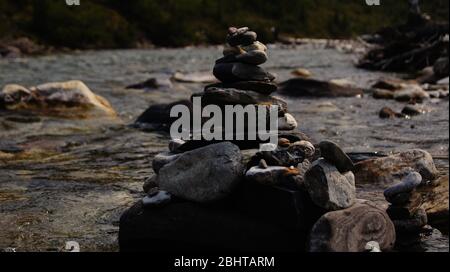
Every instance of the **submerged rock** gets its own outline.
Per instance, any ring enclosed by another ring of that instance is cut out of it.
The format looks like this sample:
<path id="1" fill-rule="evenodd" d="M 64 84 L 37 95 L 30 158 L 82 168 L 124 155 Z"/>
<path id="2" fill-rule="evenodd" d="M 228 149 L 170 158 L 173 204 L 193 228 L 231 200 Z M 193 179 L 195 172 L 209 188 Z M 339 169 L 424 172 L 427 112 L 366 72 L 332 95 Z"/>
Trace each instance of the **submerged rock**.
<path id="1" fill-rule="evenodd" d="M 242 163 L 242 156 L 238 147 L 228 142 L 214 144 L 181 154 L 176 160 L 164 166 L 159 172 L 159 185 L 161 189 L 167 191 L 173 195 L 183 199 L 202 203 L 220 200 L 228 196 L 241 180 L 243 176 L 244 166 Z"/>
<path id="2" fill-rule="evenodd" d="M 345 209 L 352 206 L 355 202 L 356 198 L 356 190 L 354 176 L 352 172 L 341 174 L 336 167 L 330 164 L 323 159 L 320 159 L 314 163 L 305 175 L 305 185 L 314 203 L 319 206 L 329 211 Z"/>
<path id="3" fill-rule="evenodd" d="M 169 130 L 171 124 L 177 120 L 177 118 L 170 117 L 170 112 L 172 108 L 177 105 L 184 105 L 191 109 L 192 109 L 192 102 L 188 100 L 181 100 L 176 102 L 168 104 L 160 104 L 152 105 L 139 116 L 135 122 L 133 126 L 145 130 L 157 131 L 161 130 L 164 131 Z"/>
<path id="4" fill-rule="evenodd" d="M 185 83 L 212 83 L 217 82 L 216 78 L 210 73 L 203 73 L 199 72 L 197 73 L 185 74 L 178 72 L 171 76 L 173 80 L 178 82 Z"/>
<path id="5" fill-rule="evenodd" d="M 279 92 L 289 96 L 310 97 L 348 97 L 363 96 L 363 90 L 359 88 L 355 87 L 343 86 L 330 82 L 321 81 L 312 79 L 300 78 L 294 78 L 280 84 Z"/>
<path id="6" fill-rule="evenodd" d="M 74 81 L 51 83 L 44 84 L 28 89 L 19 85 L 6 85 L 0 94 L 0 107 L 13 111 L 18 111 L 31 112 L 42 115 L 63 117 L 70 118 L 110 117 L 115 117 L 118 115 L 107 100 L 102 97 L 95 94 L 81 81 L 74 80 Z"/>
<path id="7" fill-rule="evenodd" d="M 436 168 L 432 157 L 428 152 L 421 150 L 411 150 L 381 158 L 372 159 L 360 162 L 355 165 L 354 172 L 357 183 L 372 183 L 393 184 L 398 182 L 412 171 L 420 173 L 424 181 L 427 181 L 436 179 L 438 172 Z"/>
<path id="8" fill-rule="evenodd" d="M 380 118 L 385 119 L 401 118 L 405 118 L 406 117 L 404 114 L 395 112 L 394 110 L 388 107 L 385 107 L 380 111 L 379 116 Z"/>
<path id="9" fill-rule="evenodd" d="M 128 89 L 140 89 L 149 90 L 163 88 L 169 89 L 172 88 L 172 84 L 170 80 L 171 79 L 165 79 L 151 78 L 147 80 L 146 81 L 135 84 L 130 85 L 125 88 Z"/>
<path id="10" fill-rule="evenodd" d="M 329 212 L 321 217 L 312 228 L 307 249 L 311 252 L 365 252 L 367 243 L 374 241 L 378 242 L 379 246 L 382 251 L 389 251 L 393 249 L 396 239 L 396 235 L 394 226 L 388 215 L 373 202 L 358 200 L 356 204 L 349 208 L 344 210 Z"/>

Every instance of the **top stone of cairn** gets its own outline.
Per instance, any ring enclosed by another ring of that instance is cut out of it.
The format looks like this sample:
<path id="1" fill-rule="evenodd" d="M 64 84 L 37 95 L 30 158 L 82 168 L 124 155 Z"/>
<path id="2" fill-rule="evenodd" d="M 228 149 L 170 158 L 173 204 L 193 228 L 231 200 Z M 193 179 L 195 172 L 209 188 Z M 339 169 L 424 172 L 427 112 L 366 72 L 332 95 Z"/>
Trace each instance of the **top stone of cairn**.
<path id="1" fill-rule="evenodd" d="M 223 54 L 225 56 L 217 60 L 214 69 L 214 74 L 222 83 L 232 83 L 246 81 L 270 82 L 276 78 L 257 65 L 263 64 L 268 60 L 267 47 L 257 40 L 257 34 L 246 27 L 239 28 L 231 27 L 228 29 L 227 44 L 224 49 Z"/>

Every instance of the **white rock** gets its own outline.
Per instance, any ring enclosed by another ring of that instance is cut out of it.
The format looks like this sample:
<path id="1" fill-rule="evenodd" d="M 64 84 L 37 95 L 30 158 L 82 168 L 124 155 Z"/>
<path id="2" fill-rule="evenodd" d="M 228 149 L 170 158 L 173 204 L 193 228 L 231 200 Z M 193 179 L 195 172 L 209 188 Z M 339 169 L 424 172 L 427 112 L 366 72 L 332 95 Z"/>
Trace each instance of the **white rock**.
<path id="1" fill-rule="evenodd" d="M 298 126 L 298 124 L 294 117 L 291 114 L 287 113 L 283 116 L 285 117 L 280 117 L 278 120 L 278 129 L 281 130 L 288 131 L 296 129 Z"/>

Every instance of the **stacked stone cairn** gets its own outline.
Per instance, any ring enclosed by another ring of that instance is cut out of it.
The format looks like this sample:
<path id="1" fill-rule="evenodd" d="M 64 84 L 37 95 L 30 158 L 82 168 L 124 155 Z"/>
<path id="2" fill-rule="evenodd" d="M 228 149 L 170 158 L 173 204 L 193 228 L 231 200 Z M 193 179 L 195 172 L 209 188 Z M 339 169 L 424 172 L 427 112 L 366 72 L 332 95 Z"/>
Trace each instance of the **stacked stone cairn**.
<path id="1" fill-rule="evenodd" d="M 208 105 L 212 104 L 221 106 L 230 105 L 255 105 L 278 106 L 279 112 L 278 129 L 284 131 L 291 131 L 297 128 L 298 124 L 293 116 L 287 112 L 287 103 L 281 99 L 270 95 L 278 90 L 278 86 L 274 83 L 275 77 L 258 65 L 264 64 L 268 60 L 267 47 L 262 43 L 257 40 L 257 34 L 247 27 L 239 28 L 230 27 L 228 31 L 227 44 L 223 51 L 223 57 L 217 60 L 213 70 L 214 75 L 221 82 L 219 83 L 206 86 L 204 93 L 193 96 L 201 96 L 203 105 Z"/>
<path id="2" fill-rule="evenodd" d="M 424 228 L 428 222 L 427 213 L 422 207 L 423 202 L 422 199 L 422 194 L 417 190 L 422 184 L 423 180 L 421 174 L 411 171 L 401 182 L 390 187 L 383 192 L 386 199 L 390 204 L 389 208 L 386 211 L 394 223 L 397 232 L 399 236 L 414 235 L 426 230 Z"/>
<path id="3" fill-rule="evenodd" d="M 145 182 L 144 190 L 147 195 L 143 200 L 127 211 L 121 217 L 119 240 L 122 251 L 145 249 L 147 245 L 169 250 L 182 248 L 186 244 L 191 249 L 219 248 L 224 249 L 270 251 L 368 251 L 391 250 L 395 241 L 395 229 L 387 214 L 370 202 L 356 199 L 355 177 L 352 172 L 353 162 L 335 143 L 324 141 L 315 147 L 305 135 L 293 131 L 297 126 L 297 122 L 287 111 L 286 102 L 270 95 L 278 89 L 272 75 L 259 66 L 267 61 L 267 47 L 257 40 L 257 34 L 245 27 L 229 29 L 223 58 L 216 61 L 213 74 L 222 82 L 205 87 L 205 91 L 192 97 L 202 96 L 202 105 L 279 105 L 279 144 L 258 143 L 259 149 L 249 148 L 238 142 L 220 142 L 171 140 L 168 151 L 157 155 L 153 158 L 153 168 L 156 175 Z"/>

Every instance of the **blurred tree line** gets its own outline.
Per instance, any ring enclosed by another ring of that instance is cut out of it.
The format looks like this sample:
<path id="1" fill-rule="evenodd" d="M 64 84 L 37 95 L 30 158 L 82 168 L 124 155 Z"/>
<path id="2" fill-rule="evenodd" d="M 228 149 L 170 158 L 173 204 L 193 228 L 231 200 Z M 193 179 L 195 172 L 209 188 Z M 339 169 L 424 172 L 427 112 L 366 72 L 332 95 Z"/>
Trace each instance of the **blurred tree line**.
<path id="1" fill-rule="evenodd" d="M 179 46 L 195 44 L 223 43 L 226 29 L 230 25 L 241 26 L 246 25 L 258 32 L 261 40 L 265 42 L 274 41 L 276 33 L 286 34 L 301 37 L 330 38 L 348 38 L 359 34 L 372 32 L 382 27 L 403 22 L 407 15 L 407 0 L 381 0 L 382 6 L 367 6 L 364 0 L 247 0 L 243 1 L 233 0 L 81 0 L 81 6 L 67 6 L 65 0 L 0 0 L 0 39 L 27 36 L 45 44 L 75 48 L 126 48 L 136 46 L 137 42 L 147 40 L 158 46 Z M 448 21 L 449 7 L 449 0 L 423 0 L 423 10 L 431 15 L 436 19 Z"/>

